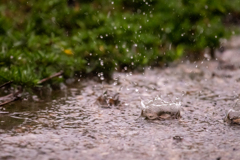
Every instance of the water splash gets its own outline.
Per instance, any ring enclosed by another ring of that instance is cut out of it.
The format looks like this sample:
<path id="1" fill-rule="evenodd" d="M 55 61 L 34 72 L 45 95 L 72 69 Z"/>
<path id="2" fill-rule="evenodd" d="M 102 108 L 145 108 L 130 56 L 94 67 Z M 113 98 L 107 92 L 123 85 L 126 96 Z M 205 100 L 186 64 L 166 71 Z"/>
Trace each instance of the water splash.
<path id="1" fill-rule="evenodd" d="M 240 124 L 240 100 L 238 99 L 236 100 L 235 100 L 233 104 L 231 109 L 229 109 L 226 113 L 226 115 L 224 119 L 225 121 L 231 123 Z"/>
<path id="2" fill-rule="evenodd" d="M 143 102 L 145 101 L 141 99 L 142 116 L 148 117 L 148 115 L 150 115 L 161 116 L 161 115 L 166 113 L 172 115 L 174 115 L 177 119 L 180 116 L 181 102 L 168 102 L 164 100 L 158 96 L 153 99 L 146 102 Z"/>

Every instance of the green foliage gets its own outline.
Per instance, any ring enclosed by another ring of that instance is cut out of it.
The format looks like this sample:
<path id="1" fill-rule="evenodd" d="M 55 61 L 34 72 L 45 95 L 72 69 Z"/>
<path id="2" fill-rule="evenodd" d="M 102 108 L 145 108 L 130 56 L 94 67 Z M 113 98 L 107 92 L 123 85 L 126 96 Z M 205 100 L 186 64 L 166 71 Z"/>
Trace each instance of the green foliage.
<path id="1" fill-rule="evenodd" d="M 200 53 L 205 47 L 214 48 L 219 46 L 219 39 L 230 35 L 229 30 L 223 25 L 222 20 L 228 13 L 240 13 L 239 5 L 240 1 L 236 0 L 228 1 L 229 0 L 214 1 L 201 0 L 197 2 L 192 0 L 136 0 L 132 1 L 124 0 L 98 0 L 84 1 L 76 0 L 74 4 L 68 5 L 66 0 L 41 0 L 37 1 L 17 0 L 12 1 L 2 0 L 0 3 L 0 44 L 1 48 L 0 53 L 0 83 L 12 80 L 14 83 L 29 86 L 35 86 L 38 81 L 51 75 L 63 69 L 65 78 L 74 76 L 75 73 L 88 73 L 97 74 L 102 71 L 105 76 L 111 75 L 115 68 L 121 68 L 127 66 L 132 69 L 148 65 L 162 64 L 176 59 L 180 57 L 186 52 L 191 52 Z"/>

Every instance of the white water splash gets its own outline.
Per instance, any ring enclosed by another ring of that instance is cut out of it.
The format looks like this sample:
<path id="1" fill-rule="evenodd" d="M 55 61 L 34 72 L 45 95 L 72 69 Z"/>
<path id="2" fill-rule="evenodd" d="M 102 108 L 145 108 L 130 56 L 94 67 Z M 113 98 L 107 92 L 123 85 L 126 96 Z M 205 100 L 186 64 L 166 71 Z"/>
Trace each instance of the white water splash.
<path id="1" fill-rule="evenodd" d="M 159 114 L 160 113 L 166 113 L 179 114 L 180 112 L 181 106 L 181 102 L 175 102 L 177 103 L 171 102 L 169 102 L 165 101 L 158 96 L 153 99 L 148 101 L 149 102 L 144 102 L 141 98 L 141 104 L 143 112 Z"/>

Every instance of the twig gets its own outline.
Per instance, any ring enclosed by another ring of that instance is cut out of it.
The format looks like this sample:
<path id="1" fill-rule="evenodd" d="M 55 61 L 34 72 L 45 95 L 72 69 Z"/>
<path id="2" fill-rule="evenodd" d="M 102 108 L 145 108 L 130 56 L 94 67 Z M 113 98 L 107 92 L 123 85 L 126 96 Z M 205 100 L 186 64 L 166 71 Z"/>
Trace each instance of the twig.
<path id="1" fill-rule="evenodd" d="M 0 100 L 4 100 L 9 98 L 10 97 L 14 95 L 12 92 L 11 94 L 5 95 L 7 96 L 0 97 Z"/>
<path id="2" fill-rule="evenodd" d="M 0 97 L 0 99 L 5 99 L 3 98 L 7 99 L 12 96 L 13 96 L 13 98 L 9 100 L 4 101 L 6 102 L 0 103 L 0 106 L 2 106 L 11 102 L 15 101 L 20 98 L 19 95 L 21 92 L 22 94 L 22 89 L 19 89 L 17 92 L 9 94 L 9 95 L 2 97 Z"/>
<path id="3" fill-rule="evenodd" d="M 20 97 L 14 97 L 14 98 L 9 100 L 2 103 L 0 103 L 0 106 L 2 106 L 9 103 L 14 101 L 18 99 Z"/>
<path id="4" fill-rule="evenodd" d="M 53 78 L 61 75 L 62 73 L 63 75 L 63 71 L 61 71 L 59 72 L 54 74 L 47 78 L 45 78 L 39 81 L 38 84 L 40 84 Z"/>
<path id="5" fill-rule="evenodd" d="M 12 83 L 14 81 L 10 81 L 5 83 L 1 85 L 0 84 L 0 88 L 1 88 L 7 85 Z"/>

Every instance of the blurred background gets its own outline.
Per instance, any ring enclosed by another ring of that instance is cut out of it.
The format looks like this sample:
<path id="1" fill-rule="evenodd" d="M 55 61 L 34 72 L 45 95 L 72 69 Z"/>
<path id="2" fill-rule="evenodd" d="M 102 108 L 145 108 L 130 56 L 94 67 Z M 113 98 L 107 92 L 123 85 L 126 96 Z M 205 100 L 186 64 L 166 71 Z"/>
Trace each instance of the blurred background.
<path id="1" fill-rule="evenodd" d="M 179 59 L 183 57 L 196 60 L 204 57 L 204 53 L 208 53 L 209 57 L 214 58 L 214 52 L 220 48 L 221 50 L 221 42 L 230 37 L 239 33 L 238 27 L 240 22 L 240 0 L 201 0 L 197 1 L 191 0 L 118 0 L 35 0 L 31 1 L 25 0 L 1 0 L 0 5 L 0 75 L 0 84 L 11 81 L 15 84 L 25 86 L 36 86 L 40 80 L 62 70 L 64 71 L 63 76 L 52 80 L 51 83 L 58 83 L 69 77 L 89 75 L 102 75 L 102 77 L 110 77 L 114 70 L 120 71 L 121 69 L 130 70 L 143 70 L 143 66 L 166 66 L 170 62 Z"/>

